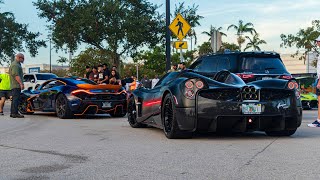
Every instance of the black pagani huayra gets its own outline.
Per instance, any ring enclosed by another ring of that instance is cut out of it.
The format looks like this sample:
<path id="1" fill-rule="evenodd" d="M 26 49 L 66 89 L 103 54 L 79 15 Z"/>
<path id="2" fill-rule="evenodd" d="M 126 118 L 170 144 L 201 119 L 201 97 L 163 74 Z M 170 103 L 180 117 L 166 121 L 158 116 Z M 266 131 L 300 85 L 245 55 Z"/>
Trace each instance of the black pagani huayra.
<path id="1" fill-rule="evenodd" d="M 211 78 L 204 76 L 190 70 L 180 72 L 172 72 L 165 75 L 157 84 L 153 89 L 141 88 L 134 91 L 131 95 L 128 104 L 128 120 L 130 125 L 135 128 L 147 126 L 148 125 L 163 129 L 167 138 L 191 138 L 194 131 L 215 132 L 225 131 L 236 132 L 262 131 L 271 136 L 289 136 L 295 133 L 297 129 L 301 124 L 302 118 L 302 110 L 299 92 L 297 91 L 298 85 L 295 80 L 272 79 L 255 81 L 247 84 L 238 76 L 228 71 L 221 71 L 217 73 Z"/>

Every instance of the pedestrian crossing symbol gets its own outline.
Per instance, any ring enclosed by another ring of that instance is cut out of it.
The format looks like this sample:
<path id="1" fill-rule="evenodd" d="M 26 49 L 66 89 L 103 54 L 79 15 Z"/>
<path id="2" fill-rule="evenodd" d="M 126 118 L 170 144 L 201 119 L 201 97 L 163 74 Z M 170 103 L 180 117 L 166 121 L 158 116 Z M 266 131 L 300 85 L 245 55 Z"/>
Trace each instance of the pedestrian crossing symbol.
<path id="1" fill-rule="evenodd" d="M 191 27 L 187 21 L 183 18 L 181 14 L 177 14 L 177 15 L 170 25 L 169 28 L 177 37 L 179 40 L 183 40 L 183 39 L 187 34 L 191 28 Z"/>

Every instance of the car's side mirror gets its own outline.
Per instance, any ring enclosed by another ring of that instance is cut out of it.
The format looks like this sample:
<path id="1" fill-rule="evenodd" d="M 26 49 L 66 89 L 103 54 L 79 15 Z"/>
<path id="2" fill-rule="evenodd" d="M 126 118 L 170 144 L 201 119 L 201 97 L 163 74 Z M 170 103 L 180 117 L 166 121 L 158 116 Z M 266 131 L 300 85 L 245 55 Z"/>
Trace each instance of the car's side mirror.
<path id="1" fill-rule="evenodd" d="M 29 81 L 32 83 L 35 83 L 35 80 L 33 79 Z"/>

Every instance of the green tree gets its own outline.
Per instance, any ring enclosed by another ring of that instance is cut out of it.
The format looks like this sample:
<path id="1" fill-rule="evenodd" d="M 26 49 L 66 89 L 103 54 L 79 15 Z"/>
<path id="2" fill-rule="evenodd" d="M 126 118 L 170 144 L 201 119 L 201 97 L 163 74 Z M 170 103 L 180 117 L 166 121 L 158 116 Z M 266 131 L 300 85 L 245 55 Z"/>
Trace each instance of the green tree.
<path id="1" fill-rule="evenodd" d="M 158 6 L 148 2 L 147 0 L 133 1 L 98 0 L 69 0 L 71 1 L 59 0 L 52 1 L 44 0 L 37 0 L 34 4 L 40 12 L 39 16 L 46 19 L 49 23 L 53 25 L 52 32 L 53 40 L 57 48 L 62 48 L 65 46 L 73 52 L 75 51 L 80 44 L 84 43 L 99 50 L 108 52 L 113 64 L 119 65 L 121 55 L 135 53 L 139 47 L 146 46 L 155 46 L 161 39 L 162 34 L 160 33 L 163 28 L 162 21 L 162 15 L 157 12 Z"/>
<path id="2" fill-rule="evenodd" d="M 59 56 L 59 60 L 58 58 L 57 63 L 60 63 L 63 67 L 63 63 L 64 64 L 68 62 L 68 59 L 65 57 Z"/>
<path id="3" fill-rule="evenodd" d="M 249 36 L 244 37 L 250 41 L 247 44 L 245 49 L 243 50 L 245 51 L 250 48 L 251 48 L 256 51 L 257 49 L 257 51 L 261 51 L 261 47 L 260 49 L 259 45 L 266 44 L 267 44 L 265 40 L 261 40 L 259 37 L 259 34 L 257 33 L 253 36 L 252 40 Z"/>
<path id="4" fill-rule="evenodd" d="M 239 46 L 240 52 L 241 50 L 241 45 L 245 42 L 245 38 L 243 37 L 244 33 L 246 33 L 250 32 L 251 34 L 256 33 L 256 29 L 255 31 L 253 24 L 249 22 L 250 23 L 245 23 L 241 20 L 239 20 L 238 25 L 233 24 L 228 27 L 227 30 L 232 29 L 236 30 L 237 34 L 236 35 L 238 36 L 237 41 Z"/>
<path id="5" fill-rule="evenodd" d="M 287 47 L 293 47 L 297 48 L 297 49 L 296 53 L 292 54 L 292 57 L 297 57 L 299 54 L 299 52 L 303 51 L 302 55 L 298 58 L 301 60 L 306 60 L 306 56 L 308 52 L 315 52 L 320 53 L 314 41 L 320 34 L 320 20 L 313 20 L 312 22 L 312 26 L 304 29 L 300 29 L 295 35 L 293 34 L 287 34 L 289 35 L 282 34 L 280 35 L 282 42 L 279 47 L 289 48 Z"/>
<path id="6" fill-rule="evenodd" d="M 224 33 L 222 31 L 221 33 L 222 27 L 217 28 L 212 26 L 211 24 L 210 29 L 209 31 L 204 31 L 201 33 L 206 35 L 209 36 L 208 42 L 209 41 L 211 41 L 212 34 L 216 31 L 221 32 L 219 33 L 223 36 L 227 36 L 226 37 L 228 36 Z"/>
<path id="7" fill-rule="evenodd" d="M 139 76 L 142 75 L 148 75 L 148 77 L 154 77 L 155 74 L 161 75 L 165 73 L 165 48 L 162 46 L 157 46 L 151 50 L 141 51 L 134 56 L 133 59 L 135 63 L 142 65 L 143 68 L 139 68 Z"/>
<path id="8" fill-rule="evenodd" d="M 71 58 L 70 67 L 70 73 L 71 71 L 72 75 L 75 75 L 83 77 L 85 72 L 85 67 L 88 66 L 92 67 L 94 66 L 98 66 L 99 64 L 103 64 L 105 63 L 110 65 L 110 56 L 108 52 L 101 50 L 93 48 L 89 48 L 84 51 L 82 51 L 79 55 L 72 59 Z"/>
<path id="9" fill-rule="evenodd" d="M 214 52 L 213 51 L 211 45 L 211 43 L 209 42 L 205 42 L 197 48 L 199 48 L 199 54 L 200 56 L 203 55 L 210 53 Z"/>
<path id="10" fill-rule="evenodd" d="M 9 62 L 10 58 L 18 51 L 23 51 L 27 48 L 31 56 L 34 57 L 38 54 L 38 48 L 42 47 L 46 47 L 45 41 L 36 39 L 40 36 L 40 32 L 32 32 L 28 31 L 28 25 L 17 23 L 13 13 L 0 11 L 0 64 L 5 62 Z M 0 0 L 0 4 L 3 4 L 2 0 Z"/>
<path id="11" fill-rule="evenodd" d="M 219 51 L 219 52 L 223 52 L 227 49 L 231 51 L 240 51 L 240 50 L 239 46 L 233 43 L 223 42 L 222 41 L 222 46 Z"/>
<path id="12" fill-rule="evenodd" d="M 187 67 L 190 66 L 195 59 L 194 53 L 197 51 L 195 50 L 191 51 L 185 51 L 187 52 L 183 53 L 183 57 L 185 61 L 183 62 L 185 62 Z M 177 64 L 181 61 L 180 58 L 180 53 L 178 52 L 173 54 L 171 60 L 172 58 L 172 64 Z"/>

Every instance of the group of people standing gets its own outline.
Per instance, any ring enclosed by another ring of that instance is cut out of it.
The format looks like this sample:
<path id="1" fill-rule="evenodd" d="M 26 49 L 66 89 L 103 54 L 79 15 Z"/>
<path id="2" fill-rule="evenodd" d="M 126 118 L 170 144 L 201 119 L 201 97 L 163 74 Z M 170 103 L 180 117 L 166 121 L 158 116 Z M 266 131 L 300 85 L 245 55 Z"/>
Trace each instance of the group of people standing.
<path id="1" fill-rule="evenodd" d="M 117 67 L 115 66 L 113 66 L 111 70 L 109 70 L 107 64 L 103 64 L 101 65 L 92 67 L 86 66 L 86 73 L 84 76 L 84 78 L 86 78 L 95 82 L 98 84 L 106 84 L 121 85 L 121 82 L 119 73 L 117 71 Z"/>
<path id="2" fill-rule="evenodd" d="M 143 87 L 149 88 L 153 88 L 158 82 L 159 80 L 158 75 L 154 75 L 156 76 L 152 79 L 150 79 L 146 76 L 148 75 L 143 75 L 145 76 L 141 79 L 140 83 L 141 83 Z"/>
<path id="3" fill-rule="evenodd" d="M 173 68 L 168 71 L 169 72 L 174 72 L 183 71 L 187 69 L 186 66 L 185 62 L 181 62 L 177 65 L 178 64 L 174 64 L 172 67 Z"/>

